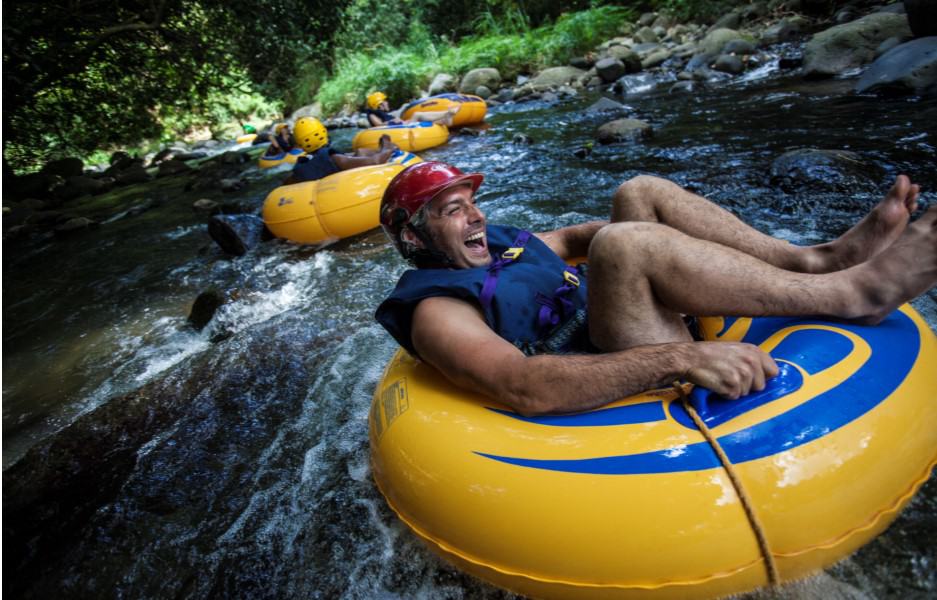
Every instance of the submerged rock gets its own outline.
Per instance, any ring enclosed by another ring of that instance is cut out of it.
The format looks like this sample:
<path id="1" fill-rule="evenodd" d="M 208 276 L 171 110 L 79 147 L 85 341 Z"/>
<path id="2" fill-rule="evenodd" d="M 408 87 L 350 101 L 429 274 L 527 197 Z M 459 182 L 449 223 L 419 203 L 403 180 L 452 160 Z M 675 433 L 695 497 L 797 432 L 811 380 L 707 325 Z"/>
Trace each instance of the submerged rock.
<path id="1" fill-rule="evenodd" d="M 879 174 L 875 168 L 858 154 L 851 151 L 823 149 L 800 149 L 787 152 L 778 157 L 771 165 L 770 176 L 771 183 L 789 191 L 808 189 L 823 191 L 832 191 L 853 192 L 858 189 L 870 190 L 875 188 Z"/>
<path id="2" fill-rule="evenodd" d="M 188 323 L 197 331 L 201 331 L 210 322 L 218 308 L 222 306 L 226 300 L 225 296 L 217 290 L 212 289 L 201 293 L 196 299 L 193 304 L 187 319 Z"/>
<path id="3" fill-rule="evenodd" d="M 208 223 L 208 234 L 223 251 L 234 256 L 242 256 L 250 249 L 265 239 L 265 226 L 263 220 L 255 215 L 241 214 L 237 215 L 220 215 L 211 218 Z"/>
<path id="4" fill-rule="evenodd" d="M 597 101 L 584 110 L 590 113 L 609 111 L 626 110 L 628 107 L 623 104 L 605 97 L 600 97 Z"/>
<path id="5" fill-rule="evenodd" d="M 607 144 L 637 139 L 648 136 L 651 132 L 651 126 L 646 122 L 636 119 L 618 119 L 602 125 L 599 128 L 596 135 L 598 141 L 603 144 Z"/>

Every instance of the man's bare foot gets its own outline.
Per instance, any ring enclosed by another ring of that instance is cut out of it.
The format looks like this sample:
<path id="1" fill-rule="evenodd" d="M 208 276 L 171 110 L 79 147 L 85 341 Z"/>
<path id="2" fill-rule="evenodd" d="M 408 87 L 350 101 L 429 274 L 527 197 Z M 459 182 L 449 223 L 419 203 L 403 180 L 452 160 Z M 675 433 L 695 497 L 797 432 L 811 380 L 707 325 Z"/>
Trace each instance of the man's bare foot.
<path id="1" fill-rule="evenodd" d="M 872 209 L 868 215 L 839 238 L 831 242 L 812 247 L 815 253 L 810 271 L 818 273 L 840 270 L 859 264 L 878 254 L 893 244 L 905 229 L 912 213 L 917 210 L 920 187 L 916 184 L 912 184 L 906 175 L 899 175 L 884 199 Z"/>
<path id="2" fill-rule="evenodd" d="M 907 226 L 904 232 L 894 243 L 868 261 L 847 272 L 857 277 L 858 287 L 856 302 L 857 314 L 853 317 L 858 323 L 877 324 L 899 306 L 937 285 L 937 206 L 932 206 L 921 218 Z"/>
<path id="3" fill-rule="evenodd" d="M 392 152 L 398 149 L 397 145 L 393 143 L 389 135 L 384 134 L 379 137 L 379 151 L 388 151 Z"/>
<path id="4" fill-rule="evenodd" d="M 446 115 L 441 119 L 436 122 L 451 128 L 455 116 L 461 109 L 461 104 L 456 106 L 452 106 L 446 111 Z"/>

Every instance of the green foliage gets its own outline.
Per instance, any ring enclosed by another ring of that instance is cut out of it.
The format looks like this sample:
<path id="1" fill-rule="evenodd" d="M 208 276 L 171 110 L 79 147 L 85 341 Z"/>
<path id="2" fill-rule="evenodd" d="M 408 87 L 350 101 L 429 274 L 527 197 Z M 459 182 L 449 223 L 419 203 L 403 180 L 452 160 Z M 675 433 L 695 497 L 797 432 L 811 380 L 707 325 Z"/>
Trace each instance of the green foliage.
<path id="1" fill-rule="evenodd" d="M 392 106 L 397 106 L 416 96 L 434 74 L 441 71 L 460 76 L 472 68 L 495 67 L 506 79 L 556 64 L 564 64 L 572 57 L 590 50 L 615 34 L 622 24 L 633 17 L 633 11 L 621 7 L 599 6 L 584 11 L 560 15 L 555 24 L 548 23 L 531 30 L 529 20 L 515 9 L 508 9 L 500 21 L 490 12 L 481 15 L 476 22 L 490 34 L 463 38 L 458 45 L 446 45 L 441 48 L 432 42 L 429 32 L 419 21 L 412 21 L 405 41 L 393 48 L 389 39 L 379 42 L 381 50 L 346 52 L 336 61 L 333 76 L 320 87 L 317 97 L 326 113 L 363 105 L 366 95 L 375 90 L 382 90 L 389 96 Z"/>
<path id="2" fill-rule="evenodd" d="M 745 0 L 653 0 L 650 7 L 654 10 L 662 10 L 668 12 L 681 21 L 688 21 L 692 20 L 708 22 L 728 12 L 735 6 L 749 3 Z"/>

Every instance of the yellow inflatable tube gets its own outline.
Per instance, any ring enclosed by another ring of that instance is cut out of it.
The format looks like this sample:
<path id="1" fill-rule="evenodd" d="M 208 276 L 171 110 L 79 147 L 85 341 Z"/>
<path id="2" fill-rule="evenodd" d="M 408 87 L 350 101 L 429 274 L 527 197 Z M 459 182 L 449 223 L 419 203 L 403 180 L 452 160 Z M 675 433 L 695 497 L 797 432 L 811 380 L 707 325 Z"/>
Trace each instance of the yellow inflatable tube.
<path id="1" fill-rule="evenodd" d="M 379 226 L 379 206 L 385 189 L 393 177 L 406 167 L 422 161 L 417 155 L 397 151 L 387 164 L 364 167 L 342 171 L 319 180 L 281 186 L 273 190 L 264 201 L 262 216 L 267 228 L 277 237 L 287 239 L 298 243 L 313 244 L 328 240 L 349 237 Z"/>
<path id="2" fill-rule="evenodd" d="M 466 571 L 499 586 L 536 598 L 711 598 L 748 591 L 768 584 L 766 556 L 776 564 L 781 582 L 801 578 L 848 555 L 885 529 L 932 471 L 937 451 L 937 339 L 914 309 L 905 306 L 874 328 L 803 319 L 709 319 L 702 325 L 706 339 L 743 340 L 758 344 L 778 360 L 783 372 L 763 391 L 735 401 L 707 397 L 704 389 L 692 392 L 700 414 L 731 462 L 766 536 L 767 555 L 762 551 L 729 476 L 672 389 L 649 392 L 579 415 L 524 418 L 489 400 L 454 387 L 439 372 L 400 350 L 390 363 L 374 395 L 369 422 L 373 474 L 379 488 L 400 518 L 436 552 Z"/>
<path id="3" fill-rule="evenodd" d="M 259 168 L 271 168 L 286 163 L 291 164 L 295 164 L 300 156 L 305 155 L 305 152 L 300 148 L 293 148 L 287 152 L 283 152 L 273 155 L 263 154 L 258 161 Z"/>
<path id="4" fill-rule="evenodd" d="M 244 134 L 236 138 L 236 142 L 240 144 L 243 143 L 247 143 L 252 142 L 256 139 L 257 135 L 256 133 L 250 133 L 248 134 Z"/>
<path id="5" fill-rule="evenodd" d="M 452 127 L 459 127 L 479 123 L 484 120 L 487 110 L 487 105 L 484 99 L 478 96 L 466 94 L 446 93 L 422 99 L 409 104 L 401 113 L 402 119 L 410 119 L 418 112 L 435 112 L 448 110 L 452 107 L 459 107 L 459 111 L 453 116 Z"/>
<path id="6" fill-rule="evenodd" d="M 415 123 L 379 126 L 363 130 L 356 135 L 352 144 L 354 150 L 361 148 L 378 149 L 380 137 L 387 134 L 393 142 L 402 150 L 408 152 L 417 152 L 443 144 L 448 140 L 449 131 L 446 126 L 436 123 L 419 122 Z"/>

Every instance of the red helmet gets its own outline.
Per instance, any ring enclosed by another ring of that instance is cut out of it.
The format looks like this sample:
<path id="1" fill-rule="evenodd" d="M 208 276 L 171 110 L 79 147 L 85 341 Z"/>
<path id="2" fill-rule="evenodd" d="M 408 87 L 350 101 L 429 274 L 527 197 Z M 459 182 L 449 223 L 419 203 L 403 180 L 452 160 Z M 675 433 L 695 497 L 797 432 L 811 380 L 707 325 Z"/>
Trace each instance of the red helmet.
<path id="1" fill-rule="evenodd" d="M 416 164 L 409 167 L 397 174 L 385 190 L 382 200 L 380 212 L 380 221 L 383 229 L 404 256 L 409 258 L 403 250 L 400 238 L 401 231 L 417 211 L 432 200 L 439 193 L 454 186 L 467 183 L 471 184 L 473 192 L 477 191 L 484 178 L 480 173 L 464 173 L 456 167 L 440 162 L 429 161 Z"/>

